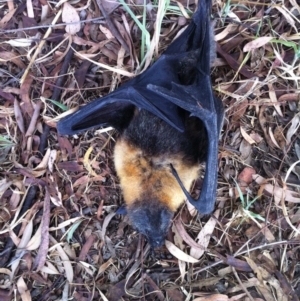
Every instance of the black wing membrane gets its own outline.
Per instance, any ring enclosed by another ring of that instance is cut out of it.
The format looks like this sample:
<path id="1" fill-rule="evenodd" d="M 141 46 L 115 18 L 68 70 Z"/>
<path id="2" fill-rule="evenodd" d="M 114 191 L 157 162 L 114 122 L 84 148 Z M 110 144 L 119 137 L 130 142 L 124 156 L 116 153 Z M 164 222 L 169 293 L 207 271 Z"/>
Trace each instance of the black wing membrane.
<path id="1" fill-rule="evenodd" d="M 208 138 L 208 149 L 206 163 L 206 170 L 200 196 L 197 200 L 193 199 L 183 185 L 175 169 L 171 166 L 173 174 L 176 178 L 189 201 L 200 213 L 207 214 L 213 211 L 216 195 L 217 182 L 218 142 L 223 121 L 224 113 L 222 102 L 213 95 L 210 76 L 210 49 L 212 41 L 210 20 L 209 16 L 211 11 L 211 0 L 201 0 L 198 9 L 193 17 L 193 21 L 190 26 L 186 30 L 188 34 L 183 33 L 167 50 L 165 55 L 175 53 L 176 49 L 184 49 L 191 54 L 186 54 L 186 57 L 192 57 L 196 51 L 197 55 L 197 65 L 192 84 L 188 85 L 184 85 L 173 81 L 171 89 L 158 85 L 149 84 L 148 89 L 155 92 L 183 109 L 191 113 L 191 116 L 195 116 L 202 120 L 207 130 Z M 186 47 L 188 43 L 191 47 Z"/>
<path id="2" fill-rule="evenodd" d="M 58 124 L 58 133 L 63 134 L 73 134 L 104 125 L 114 126 L 121 131 L 128 126 L 133 115 L 135 107 L 149 111 L 160 118 L 179 131 L 184 132 L 184 123 L 179 112 L 183 109 L 201 120 L 206 128 L 208 137 L 208 152 L 206 164 L 206 170 L 201 194 L 198 200 L 193 199 L 184 187 L 175 169 L 171 167 L 173 173 L 189 200 L 199 212 L 206 214 L 212 212 L 215 202 L 217 182 L 217 168 L 218 142 L 223 120 L 223 106 L 220 100 L 214 97 L 210 77 L 210 48 L 212 43 L 210 14 L 211 10 L 211 0 L 201 0 L 191 22 L 184 32 L 171 44 L 160 58 L 146 71 L 123 85 L 115 91 L 102 98 L 98 98 L 62 120 Z"/>

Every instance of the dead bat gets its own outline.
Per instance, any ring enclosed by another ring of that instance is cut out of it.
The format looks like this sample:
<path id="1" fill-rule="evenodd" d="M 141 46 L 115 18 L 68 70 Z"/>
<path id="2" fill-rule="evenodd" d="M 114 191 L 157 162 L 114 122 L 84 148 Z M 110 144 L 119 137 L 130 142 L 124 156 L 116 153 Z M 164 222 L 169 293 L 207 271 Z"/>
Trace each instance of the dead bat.
<path id="1" fill-rule="evenodd" d="M 146 236 L 153 248 L 162 245 L 174 213 L 187 197 L 200 213 L 207 214 L 212 212 L 215 203 L 217 182 L 218 141 L 223 119 L 223 107 L 221 101 L 214 97 L 210 78 L 210 52 L 213 39 L 210 20 L 211 0 L 201 0 L 191 22 L 184 32 L 171 44 L 163 54 L 148 70 L 129 81 L 113 92 L 104 97 L 95 100 L 58 122 L 58 132 L 62 135 L 70 135 L 100 126 L 113 126 L 119 131 L 120 136 L 115 145 L 114 160 L 117 173 L 119 177 L 128 215 L 134 228 Z M 206 161 L 206 170 L 199 200 L 194 200 L 188 192 L 194 180 L 199 177 L 200 162 Z"/>

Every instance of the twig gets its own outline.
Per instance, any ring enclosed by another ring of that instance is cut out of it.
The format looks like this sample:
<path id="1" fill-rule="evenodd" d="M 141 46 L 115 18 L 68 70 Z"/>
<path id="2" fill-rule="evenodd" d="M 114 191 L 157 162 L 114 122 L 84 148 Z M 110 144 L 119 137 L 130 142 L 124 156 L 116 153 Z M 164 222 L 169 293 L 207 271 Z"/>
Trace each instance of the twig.
<path id="1" fill-rule="evenodd" d="M 231 267 L 234 275 L 235 275 L 236 278 L 238 282 L 242 289 L 246 294 L 251 301 L 254 301 L 253 297 L 252 297 L 247 289 L 244 285 L 239 276 L 235 268 L 233 267 Z"/>
<path id="2" fill-rule="evenodd" d="M 49 27 L 44 36 L 44 37 L 41 41 L 32 57 L 30 62 L 25 71 L 20 81 L 20 84 L 22 84 L 27 76 L 29 71 L 31 68 L 36 58 L 42 49 L 46 41 L 47 37 L 51 34 L 53 28 Z M 62 10 L 60 10 L 56 15 L 54 19 L 53 20 L 52 24 L 55 24 L 61 15 L 62 14 Z"/>
<path id="3" fill-rule="evenodd" d="M 102 0 L 97 0 L 97 3 L 106 21 L 107 25 L 114 36 L 120 43 L 127 52 L 128 53 L 130 53 L 130 50 L 126 42 L 116 27 L 108 13 L 106 11 L 101 1 Z"/>

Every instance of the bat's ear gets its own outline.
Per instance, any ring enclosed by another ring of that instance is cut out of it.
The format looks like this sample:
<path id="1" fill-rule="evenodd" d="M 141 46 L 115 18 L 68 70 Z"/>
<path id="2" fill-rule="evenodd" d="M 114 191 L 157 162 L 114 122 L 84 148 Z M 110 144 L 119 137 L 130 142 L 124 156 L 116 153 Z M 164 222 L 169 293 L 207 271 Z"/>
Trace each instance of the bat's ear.
<path id="1" fill-rule="evenodd" d="M 108 102 L 102 101 L 101 103 L 101 98 L 88 104 L 72 114 L 59 121 L 57 125 L 58 132 L 62 135 L 70 135 L 90 129 L 95 128 L 102 126 L 111 126 L 115 128 L 121 132 L 128 126 L 134 114 L 135 106 L 128 102 Z"/>

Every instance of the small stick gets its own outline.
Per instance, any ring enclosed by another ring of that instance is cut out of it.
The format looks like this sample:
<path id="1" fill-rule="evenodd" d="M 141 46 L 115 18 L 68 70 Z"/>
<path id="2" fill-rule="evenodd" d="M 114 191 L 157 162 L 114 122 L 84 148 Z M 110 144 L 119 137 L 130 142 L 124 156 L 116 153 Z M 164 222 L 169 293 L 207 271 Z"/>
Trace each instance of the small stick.
<path id="1" fill-rule="evenodd" d="M 42 49 L 46 41 L 46 40 L 51 33 L 53 28 L 49 27 L 40 43 L 37 48 L 31 59 L 31 60 L 24 73 L 20 81 L 21 86 L 27 76 L 29 71 L 31 68 L 36 58 Z M 62 10 L 60 10 L 55 17 L 52 22 L 52 25 L 55 24 L 61 15 L 62 14 Z"/>

